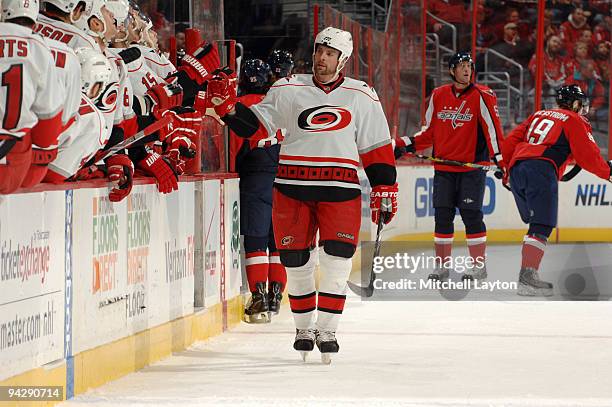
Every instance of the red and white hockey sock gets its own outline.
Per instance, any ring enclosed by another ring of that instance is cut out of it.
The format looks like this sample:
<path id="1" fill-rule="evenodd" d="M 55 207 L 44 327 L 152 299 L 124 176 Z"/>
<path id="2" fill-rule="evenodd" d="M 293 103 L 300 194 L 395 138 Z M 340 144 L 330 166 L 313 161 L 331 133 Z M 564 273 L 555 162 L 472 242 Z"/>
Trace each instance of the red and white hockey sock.
<path id="1" fill-rule="evenodd" d="M 352 260 L 341 257 L 333 256 L 321 251 L 319 260 L 320 266 L 320 279 L 318 299 L 318 316 L 316 325 L 318 330 L 329 331 L 336 331 L 339 323 L 340 317 L 343 311 L 348 286 L 347 282 L 352 266 Z"/>
<path id="2" fill-rule="evenodd" d="M 256 252 L 245 253 L 246 258 L 245 265 L 249 288 L 252 293 L 256 290 L 256 284 L 261 282 L 265 283 L 267 281 L 268 269 L 268 257 L 266 252 L 262 251 L 254 251 Z"/>
<path id="3" fill-rule="evenodd" d="M 538 271 L 540 263 L 545 251 L 547 240 L 540 237 L 536 237 L 532 235 L 525 235 L 522 248 L 522 261 L 521 268 L 532 268 Z"/>
<path id="4" fill-rule="evenodd" d="M 268 282 L 277 282 L 281 284 L 281 292 L 283 292 L 285 288 L 287 280 L 287 274 L 285 268 L 282 264 L 280 260 L 279 251 L 272 251 L 269 256 L 269 261 Z"/>
<path id="5" fill-rule="evenodd" d="M 314 329 L 314 319 L 316 307 L 316 293 L 314 273 L 316 262 L 314 251 L 311 251 L 309 259 L 305 265 L 298 267 L 286 267 L 288 296 L 291 310 L 294 318 L 295 325 L 297 329 Z"/>
<path id="6" fill-rule="evenodd" d="M 448 234 L 434 233 L 435 254 L 437 258 L 441 259 L 442 265 L 446 263 L 450 259 L 452 251 L 452 246 L 454 238 L 454 234 Z"/>
<path id="7" fill-rule="evenodd" d="M 486 257 L 486 241 L 487 237 L 486 232 L 483 232 L 475 234 L 466 234 L 466 239 L 470 256 L 476 263 L 480 257 L 483 262 Z"/>

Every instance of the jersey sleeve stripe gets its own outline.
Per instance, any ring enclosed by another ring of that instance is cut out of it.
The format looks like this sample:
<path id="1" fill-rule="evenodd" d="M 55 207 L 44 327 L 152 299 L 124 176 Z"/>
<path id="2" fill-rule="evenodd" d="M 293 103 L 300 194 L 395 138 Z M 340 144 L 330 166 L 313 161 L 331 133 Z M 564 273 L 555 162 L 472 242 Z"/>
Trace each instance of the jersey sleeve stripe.
<path id="1" fill-rule="evenodd" d="M 484 101 L 484 99 L 480 95 L 480 106 L 481 114 L 484 120 L 487 127 L 487 132 L 494 154 L 496 155 L 500 153 L 498 142 L 498 135 L 491 115 L 488 107 Z"/>
<path id="2" fill-rule="evenodd" d="M 431 125 L 432 121 L 434 107 L 433 104 L 434 94 L 436 93 L 432 93 L 432 94 L 429 101 L 427 111 L 426 109 L 425 119 L 426 121 L 424 126 L 422 127 L 420 131 L 416 133 L 414 137 L 417 137 L 427 130 Z"/>
<path id="3" fill-rule="evenodd" d="M 390 139 L 386 139 L 388 140 L 383 140 L 368 147 L 360 150 L 358 152 L 360 155 L 365 154 L 369 152 L 392 142 L 391 141 Z"/>

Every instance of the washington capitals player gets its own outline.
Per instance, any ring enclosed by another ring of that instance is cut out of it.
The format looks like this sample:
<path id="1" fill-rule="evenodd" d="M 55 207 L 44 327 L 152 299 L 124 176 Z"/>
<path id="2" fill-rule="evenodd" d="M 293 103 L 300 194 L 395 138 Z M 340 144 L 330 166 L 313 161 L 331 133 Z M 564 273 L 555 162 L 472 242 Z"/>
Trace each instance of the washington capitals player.
<path id="1" fill-rule="evenodd" d="M 286 280 L 286 273 L 275 244 L 272 226 L 272 206 L 273 184 L 278 165 L 280 146 L 276 134 L 269 138 L 266 130 L 262 129 L 248 140 L 231 133 L 232 158 L 235 158 L 235 170 L 240 174 L 240 185 L 241 231 L 244 236 L 247 278 L 252 296 L 245 309 L 245 322 L 269 322 L 270 313 L 278 313 Z M 268 64 L 258 59 L 244 61 L 239 86 L 241 96 L 236 99 L 245 106 L 252 106 L 262 101 L 270 86 L 269 81 L 271 70 Z"/>
<path id="2" fill-rule="evenodd" d="M 553 285 L 540 279 L 538 269 L 545 250 L 547 240 L 557 222 L 558 196 L 558 181 L 561 177 L 568 162 L 573 158 L 579 166 L 601 178 L 612 182 L 612 161 L 607 162 L 603 159 L 591 133 L 592 129 L 587 119 L 583 116 L 588 113 L 587 99 L 581 88 L 575 85 L 569 85 L 558 88 L 556 100 L 559 108 L 537 111 L 509 134 L 503 145 L 503 155 L 509 166 L 510 183 L 522 220 L 530 226 L 524 238 L 522 249 L 522 259 L 519 281 L 518 294 L 526 296 L 549 296 L 553 294 Z"/>
<path id="3" fill-rule="evenodd" d="M 396 140 L 395 154 L 397 158 L 407 152 L 413 152 L 433 146 L 435 157 L 451 160 L 473 163 L 488 163 L 490 156 L 503 172 L 504 168 L 500 147 L 503 137 L 495 95 L 488 87 L 472 83 L 474 65 L 470 53 L 460 51 L 449 60 L 449 70 L 453 83 L 436 88 L 432 93 L 426 113 L 426 123 L 422 130 L 412 137 L 405 136 Z M 436 280 L 446 280 L 449 275 L 448 260 L 450 259 L 454 234 L 454 220 L 457 207 L 466 228 L 466 238 L 470 255 L 474 260 L 474 267 L 467 270 L 462 279 L 484 279 L 487 275 L 485 263 L 486 229 L 482 212 L 486 175 L 482 170 L 439 164 L 435 164 L 433 200 L 435 211 L 435 228 L 434 237 L 436 257 L 442 260 L 428 278 Z"/>
<path id="4" fill-rule="evenodd" d="M 373 221 L 377 222 L 381 215 L 387 224 L 395 215 L 397 195 L 396 172 L 388 125 L 381 104 L 375 91 L 365 83 L 343 76 L 341 72 L 353 50 L 351 33 L 329 26 L 316 36 L 313 54 L 313 74 L 294 75 L 277 81 L 271 88 L 262 102 L 250 108 L 236 102 L 230 80 L 222 74 L 208 85 L 207 98 L 216 113 L 240 136 L 249 137 L 263 127 L 270 134 L 283 127 L 287 132 L 281 146 L 279 166 L 274 184 L 273 215 L 274 233 L 281 260 L 287 271 L 289 300 L 297 330 L 294 346 L 304 356 L 314 348 L 315 340 L 325 363 L 330 362 L 330 354 L 340 350 L 335 334 L 344 305 L 352 258 L 357 244 L 361 213 L 360 187 L 357 172 L 360 157 L 372 187 L 371 204 Z M 310 248 L 318 229 L 320 238 L 320 275 L 318 296 L 315 286 L 314 272 L 316 259 Z"/>
<path id="5" fill-rule="evenodd" d="M 271 69 L 271 83 L 274 83 L 278 80 L 286 77 L 290 75 L 293 69 L 294 65 L 293 56 L 289 51 L 277 49 L 273 51 L 268 58 L 268 64 Z"/>

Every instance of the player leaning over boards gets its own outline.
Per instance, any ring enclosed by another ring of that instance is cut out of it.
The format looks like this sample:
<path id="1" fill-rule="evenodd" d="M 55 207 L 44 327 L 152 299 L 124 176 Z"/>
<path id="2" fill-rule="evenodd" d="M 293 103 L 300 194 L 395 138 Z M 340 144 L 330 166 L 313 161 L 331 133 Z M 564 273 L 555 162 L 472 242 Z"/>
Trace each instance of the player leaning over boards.
<path id="1" fill-rule="evenodd" d="M 344 76 L 341 72 L 353 50 L 351 33 L 328 26 L 316 36 L 313 54 L 313 74 L 294 75 L 277 81 L 271 88 L 262 102 L 250 108 L 235 102 L 235 91 L 229 80 L 222 74 L 208 84 L 207 101 L 237 135 L 248 138 L 262 126 L 270 134 L 283 127 L 288 132 L 281 146 L 279 167 L 274 184 L 273 207 L 274 234 L 281 260 L 287 271 L 289 300 L 296 326 L 295 349 L 302 352 L 312 351 L 315 341 L 325 363 L 330 361 L 329 355 L 340 350 L 335 335 L 344 305 L 351 260 L 356 248 L 361 216 L 360 186 L 357 173 L 360 157 L 372 187 L 371 202 L 373 221 L 377 222 L 382 211 L 387 224 L 396 212 L 397 189 L 395 164 L 388 126 L 381 104 L 375 91 L 365 83 Z M 309 249 L 318 229 L 320 236 L 320 267 L 321 273 L 318 296 L 315 287 L 315 255 Z"/>
<path id="2" fill-rule="evenodd" d="M 547 240 L 557 222 L 558 196 L 558 181 L 561 177 L 568 162 L 573 158 L 581 167 L 603 179 L 612 182 L 612 161 L 607 162 L 603 159 L 591 133 L 591 126 L 585 116 L 588 112 L 588 105 L 586 97 L 581 88 L 575 85 L 569 85 L 558 88 L 556 100 L 559 108 L 537 111 L 524 122 L 511 132 L 503 144 L 503 155 L 509 164 L 510 185 L 522 220 L 530 226 L 524 238 L 522 249 L 522 259 L 519 281 L 518 294 L 526 296 L 549 296 L 553 294 L 553 284 L 539 279 L 538 270 L 545 249 Z"/>
<path id="3" fill-rule="evenodd" d="M 502 129 L 499 118 L 496 97 L 493 91 L 485 86 L 473 83 L 474 64 L 469 52 L 459 52 L 449 59 L 449 70 L 453 83 L 437 87 L 432 93 L 426 113 L 426 123 L 422 130 L 412 137 L 405 136 L 396 140 L 395 154 L 397 159 L 407 152 L 413 152 L 433 146 L 434 157 L 462 162 L 487 164 L 490 156 L 499 168 L 504 172 L 504 163 L 501 156 L 500 145 L 503 138 Z M 485 259 L 486 241 L 486 228 L 483 218 L 482 208 L 485 189 L 486 173 L 481 170 L 435 163 L 433 205 L 435 209 L 435 228 L 434 237 L 436 257 L 442 259 L 442 264 L 438 264 L 429 279 L 442 280 L 449 278 L 449 270 L 445 265 L 451 256 L 456 208 L 458 208 L 464 224 L 469 253 L 473 259 Z M 482 262 L 476 261 L 474 267 L 466 271 L 462 279 L 483 279 L 487 277 L 486 265 Z"/>

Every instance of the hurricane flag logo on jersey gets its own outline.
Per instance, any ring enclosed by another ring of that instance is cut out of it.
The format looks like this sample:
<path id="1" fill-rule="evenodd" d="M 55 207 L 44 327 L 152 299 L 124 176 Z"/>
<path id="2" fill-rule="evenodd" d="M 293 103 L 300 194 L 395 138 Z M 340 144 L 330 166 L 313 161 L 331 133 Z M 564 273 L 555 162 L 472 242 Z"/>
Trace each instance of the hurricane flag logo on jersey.
<path id="1" fill-rule="evenodd" d="M 350 124 L 352 117 L 351 113 L 346 109 L 338 106 L 324 105 L 307 109 L 300 113 L 298 120 L 298 127 L 309 132 L 335 131 L 340 130 L 346 127 Z"/>

